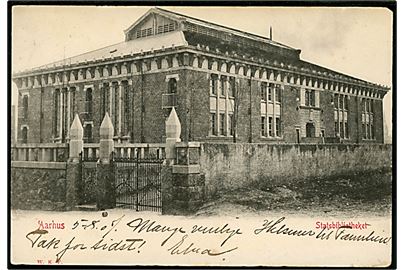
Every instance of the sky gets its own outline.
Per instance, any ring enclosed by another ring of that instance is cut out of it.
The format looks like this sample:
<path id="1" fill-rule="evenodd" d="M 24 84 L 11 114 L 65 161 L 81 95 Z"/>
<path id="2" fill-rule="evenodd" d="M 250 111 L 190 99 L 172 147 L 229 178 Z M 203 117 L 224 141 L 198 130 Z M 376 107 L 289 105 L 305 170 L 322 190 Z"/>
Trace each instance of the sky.
<path id="1" fill-rule="evenodd" d="M 162 8 L 267 37 L 271 26 L 273 30 L 273 40 L 301 50 L 301 58 L 307 61 L 365 80 L 392 87 L 392 15 L 389 10 L 381 8 L 324 8 L 246 7 L 168 7 Z M 32 6 L 30 7 L 14 7 L 12 33 L 12 66 L 13 72 L 46 64 L 120 42 L 124 40 L 124 31 L 151 7 L 94 7 Z M 386 122 L 391 122 L 391 91 L 384 100 Z"/>

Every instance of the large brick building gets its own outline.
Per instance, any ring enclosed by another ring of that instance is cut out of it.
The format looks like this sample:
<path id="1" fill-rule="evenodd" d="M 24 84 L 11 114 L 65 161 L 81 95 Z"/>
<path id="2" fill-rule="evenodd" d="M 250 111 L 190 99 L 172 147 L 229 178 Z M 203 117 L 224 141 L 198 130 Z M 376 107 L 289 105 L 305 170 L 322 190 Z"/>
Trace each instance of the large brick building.
<path id="1" fill-rule="evenodd" d="M 383 143 L 383 97 L 390 89 L 352 77 L 300 60 L 300 51 L 267 38 L 244 32 L 157 8 L 152 8 L 126 30 L 124 42 L 12 75 L 19 91 L 18 108 L 18 142 L 66 142 L 69 138 L 69 129 L 75 114 L 79 115 L 84 128 L 84 137 L 86 142 L 98 142 L 100 124 L 106 112 L 110 114 L 114 127 L 114 139 L 123 142 L 163 142 L 165 138 L 165 120 L 174 105 L 182 125 L 181 140 L 205 141 L 212 140 L 248 142 L 318 142 Z"/>

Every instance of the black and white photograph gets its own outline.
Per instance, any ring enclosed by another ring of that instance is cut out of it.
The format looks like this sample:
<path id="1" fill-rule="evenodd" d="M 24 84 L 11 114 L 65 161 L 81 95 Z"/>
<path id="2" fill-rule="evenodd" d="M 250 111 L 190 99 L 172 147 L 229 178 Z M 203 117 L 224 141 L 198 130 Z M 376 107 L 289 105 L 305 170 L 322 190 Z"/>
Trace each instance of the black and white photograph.
<path id="1" fill-rule="evenodd" d="M 9 267 L 46 266 L 95 266 L 134 267 L 138 266 L 249 267 L 395 267 L 395 226 L 392 216 L 396 215 L 395 138 L 395 40 L 396 4 L 335 6 L 307 5 L 228 6 L 122 5 L 26 4 L 9 2 L 10 35 L 9 136 Z"/>

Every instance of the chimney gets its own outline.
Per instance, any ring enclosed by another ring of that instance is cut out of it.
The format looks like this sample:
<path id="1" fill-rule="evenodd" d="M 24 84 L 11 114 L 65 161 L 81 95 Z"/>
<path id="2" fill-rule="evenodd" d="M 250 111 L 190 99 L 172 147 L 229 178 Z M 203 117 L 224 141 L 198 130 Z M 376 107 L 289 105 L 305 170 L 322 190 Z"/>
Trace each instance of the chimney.
<path id="1" fill-rule="evenodd" d="M 272 28 L 270 25 L 269 34 L 269 40 L 272 41 L 273 40 L 272 37 Z"/>

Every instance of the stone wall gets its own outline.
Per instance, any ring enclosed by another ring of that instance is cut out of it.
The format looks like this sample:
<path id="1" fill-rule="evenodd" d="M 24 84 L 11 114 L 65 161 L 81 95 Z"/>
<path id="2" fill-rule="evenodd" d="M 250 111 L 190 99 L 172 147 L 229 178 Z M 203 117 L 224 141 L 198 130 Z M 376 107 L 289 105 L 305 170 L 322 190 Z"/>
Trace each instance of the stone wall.
<path id="1" fill-rule="evenodd" d="M 203 143 L 201 153 L 201 172 L 205 174 L 206 195 L 212 196 L 219 190 L 239 188 L 260 181 L 271 181 L 275 183 L 290 181 L 317 176 L 327 176 L 372 170 L 390 167 L 392 163 L 392 151 L 390 145 L 350 145 L 336 144 L 314 145 L 278 144 L 210 143 Z"/>
<path id="2" fill-rule="evenodd" d="M 65 210 L 66 202 L 66 163 L 62 162 L 12 162 L 11 171 L 11 205 L 12 209 L 39 210 Z"/>

